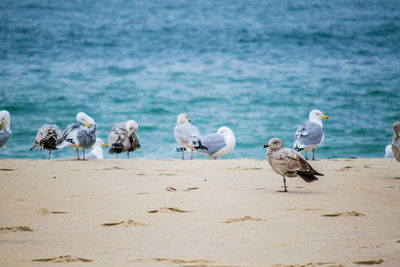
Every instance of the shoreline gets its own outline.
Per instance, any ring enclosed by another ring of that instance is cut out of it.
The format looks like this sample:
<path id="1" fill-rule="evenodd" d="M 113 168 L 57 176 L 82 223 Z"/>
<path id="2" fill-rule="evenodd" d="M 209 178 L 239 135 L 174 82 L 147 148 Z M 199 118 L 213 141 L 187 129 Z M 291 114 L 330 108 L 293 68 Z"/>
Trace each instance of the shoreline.
<path id="1" fill-rule="evenodd" d="M 360 262 L 394 266 L 400 264 L 400 235 L 398 231 L 400 224 L 400 164 L 394 159 L 372 158 L 340 159 L 324 159 L 308 162 L 317 170 L 324 174 L 316 182 L 306 183 L 299 178 L 287 178 L 289 193 L 278 193 L 282 186 L 282 177 L 273 172 L 266 160 L 254 159 L 222 159 L 214 160 L 202 159 L 188 160 L 174 159 L 154 160 L 133 158 L 79 161 L 75 159 L 0 159 L 0 233 L 1 265 L 13 265 L 29 266 L 51 262 L 77 262 L 81 265 L 109 266 L 114 265 L 155 266 L 279 266 L 312 264 L 322 266 L 359 266 Z"/>

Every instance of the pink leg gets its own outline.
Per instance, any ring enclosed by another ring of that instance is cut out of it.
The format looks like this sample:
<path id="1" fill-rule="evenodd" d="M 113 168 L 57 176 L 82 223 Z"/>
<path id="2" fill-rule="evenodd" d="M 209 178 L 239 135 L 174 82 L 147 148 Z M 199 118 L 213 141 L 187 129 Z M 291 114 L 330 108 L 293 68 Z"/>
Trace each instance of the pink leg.
<path id="1" fill-rule="evenodd" d="M 184 160 L 184 148 L 182 146 L 182 160 Z"/>
<path id="2" fill-rule="evenodd" d="M 80 160 L 79 155 L 78 147 L 77 149 L 76 147 L 77 159 Z"/>
<path id="3" fill-rule="evenodd" d="M 83 160 L 85 160 L 85 148 L 83 148 Z"/>
<path id="4" fill-rule="evenodd" d="M 308 160 L 307 153 L 306 151 L 305 154 L 306 160 Z"/>
<path id="5" fill-rule="evenodd" d="M 313 151 L 313 156 L 312 160 L 315 160 L 315 156 L 314 158 L 315 152 L 315 148 L 311 151 Z"/>
<path id="6" fill-rule="evenodd" d="M 191 149 L 191 161 L 193 158 L 193 149 Z"/>
<path id="7" fill-rule="evenodd" d="M 50 159 L 51 155 L 51 151 L 49 151 L 49 155 L 48 159 Z"/>

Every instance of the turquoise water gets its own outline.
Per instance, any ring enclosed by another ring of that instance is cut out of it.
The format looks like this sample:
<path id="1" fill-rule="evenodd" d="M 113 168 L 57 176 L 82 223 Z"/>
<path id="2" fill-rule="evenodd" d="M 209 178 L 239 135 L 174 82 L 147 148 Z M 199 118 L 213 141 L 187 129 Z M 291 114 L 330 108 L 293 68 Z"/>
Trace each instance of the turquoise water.
<path id="1" fill-rule="evenodd" d="M 280 137 L 286 146 L 292 146 L 294 133 L 298 125 L 307 120 L 309 111 L 316 107 L 332 118 L 329 122 L 324 120 L 325 142 L 316 152 L 319 158 L 344 157 L 383 157 L 385 147 L 391 140 L 393 122 L 400 119 L 400 1 L 394 1 L 180 1 L 22 1 L 2 0 L 0 5 L 0 108 L 11 112 L 13 137 L 0 152 L 0 158 L 47 158 L 47 152 L 29 151 L 38 128 L 45 123 L 57 123 L 62 129 L 75 121 L 76 112 L 84 111 L 98 122 L 98 136 L 106 140 L 109 130 L 114 123 L 134 118 L 139 124 L 138 136 L 143 147 L 132 156 L 154 159 L 179 158 L 173 133 L 177 114 L 186 112 L 204 135 L 224 125 L 231 127 L 237 138 L 236 148 L 227 158 L 265 158 L 263 146 L 270 137 Z M 73 148 L 66 148 L 52 153 L 55 159 L 75 156 Z"/>

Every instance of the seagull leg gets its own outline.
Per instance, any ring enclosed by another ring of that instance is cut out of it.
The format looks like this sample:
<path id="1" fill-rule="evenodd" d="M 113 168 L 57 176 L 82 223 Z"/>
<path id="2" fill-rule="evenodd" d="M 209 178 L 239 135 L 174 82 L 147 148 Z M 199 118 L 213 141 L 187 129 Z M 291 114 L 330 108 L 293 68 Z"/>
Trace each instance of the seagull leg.
<path id="1" fill-rule="evenodd" d="M 80 160 L 79 155 L 78 147 L 77 149 L 76 147 L 77 159 Z"/>
<path id="2" fill-rule="evenodd" d="M 315 155 L 315 148 L 311 151 L 313 151 L 313 156 L 312 160 L 315 160 L 314 153 Z"/>
<path id="3" fill-rule="evenodd" d="M 83 160 L 85 160 L 85 148 L 83 148 Z"/>
<path id="4" fill-rule="evenodd" d="M 276 191 L 278 192 L 288 192 L 287 189 L 285 176 L 281 176 L 283 177 L 284 186 L 284 190 L 283 191 L 281 190 Z"/>
<path id="5" fill-rule="evenodd" d="M 129 158 L 129 152 L 127 152 L 128 160 Z"/>
<path id="6" fill-rule="evenodd" d="M 48 159 L 50 160 L 51 154 L 51 150 L 49 151 L 49 155 Z"/>
<path id="7" fill-rule="evenodd" d="M 217 157 L 214 157 L 214 160 L 217 160 Z"/>
<path id="8" fill-rule="evenodd" d="M 116 153 L 116 157 L 118 160 L 118 153 Z"/>
<path id="9" fill-rule="evenodd" d="M 191 150 L 191 161 L 193 158 L 193 147 Z"/>
<path id="10" fill-rule="evenodd" d="M 307 153 L 305 150 L 305 154 L 306 160 L 308 160 Z"/>
<path id="11" fill-rule="evenodd" d="M 184 148 L 182 146 L 182 160 L 184 160 Z"/>

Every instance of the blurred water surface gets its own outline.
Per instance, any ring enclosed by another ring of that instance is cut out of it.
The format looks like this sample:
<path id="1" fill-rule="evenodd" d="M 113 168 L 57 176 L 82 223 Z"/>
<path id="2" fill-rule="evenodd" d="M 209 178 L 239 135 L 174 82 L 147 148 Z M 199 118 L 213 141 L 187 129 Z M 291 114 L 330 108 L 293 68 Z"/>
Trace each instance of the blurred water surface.
<path id="1" fill-rule="evenodd" d="M 12 115 L 12 138 L 0 152 L 0 158 L 47 158 L 47 153 L 29 150 L 38 129 L 43 123 L 56 123 L 62 128 L 75 121 L 76 112 L 83 111 L 93 117 L 98 124 L 98 136 L 106 140 L 109 130 L 114 123 L 134 119 L 140 124 L 138 134 L 143 147 L 132 155 L 152 159 L 179 158 L 173 133 L 177 114 L 186 112 L 203 134 L 213 132 L 223 125 L 231 127 L 236 134 L 237 146 L 227 158 L 264 158 L 263 144 L 271 137 L 280 137 L 286 146 L 292 147 L 294 133 L 298 125 L 307 120 L 309 111 L 317 107 L 332 118 L 324 122 L 325 142 L 318 150 L 317 157 L 383 157 L 385 145 L 391 142 L 392 123 L 400 118 L 400 6 L 398 1 L 256 1 L 189 1 L 185 0 L 165 1 L 20 1 L 4 0 L 0 3 L 0 109 L 7 109 Z M 74 157 L 74 149 L 67 148 L 53 153 L 54 158 Z"/>

